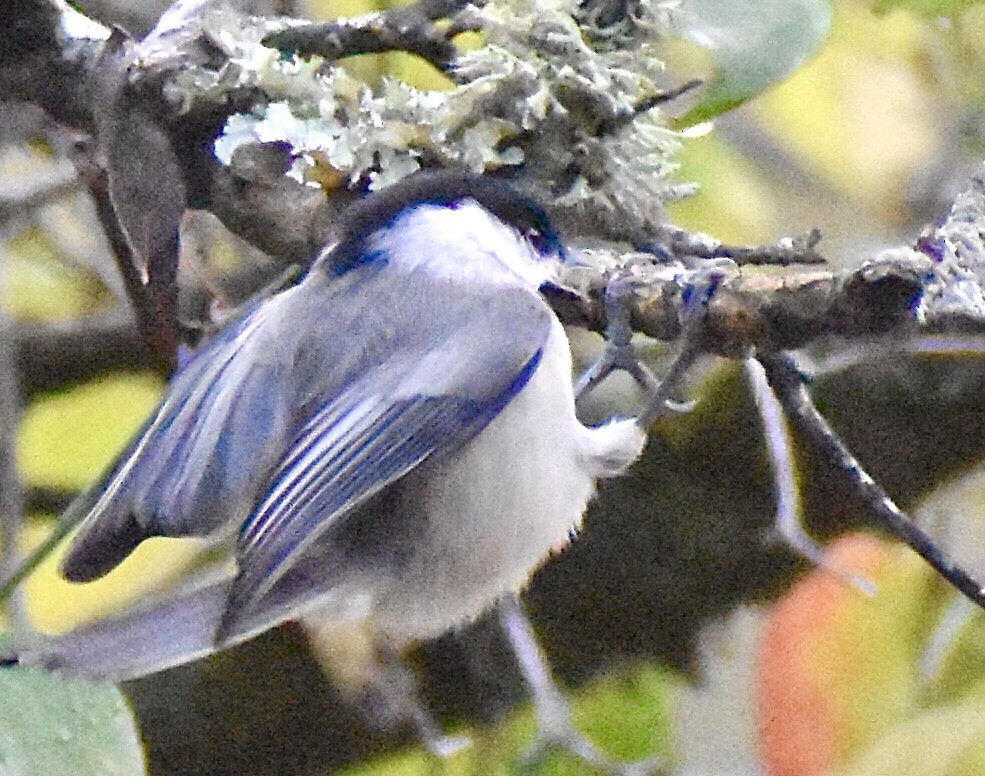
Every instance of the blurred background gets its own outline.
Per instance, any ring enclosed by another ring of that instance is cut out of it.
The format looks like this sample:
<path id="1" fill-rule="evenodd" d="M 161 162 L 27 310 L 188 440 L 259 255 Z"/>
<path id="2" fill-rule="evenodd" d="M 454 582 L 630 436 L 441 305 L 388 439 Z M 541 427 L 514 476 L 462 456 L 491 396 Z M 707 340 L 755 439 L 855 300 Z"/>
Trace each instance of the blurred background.
<path id="1" fill-rule="evenodd" d="M 606 751 L 626 759 L 664 751 L 678 774 L 948 774 L 985 773 L 985 617 L 968 612 L 914 555 L 882 537 L 847 484 L 814 449 L 798 450 L 809 531 L 833 546 L 839 562 L 857 569 L 880 589 L 871 599 L 801 562 L 773 536 L 772 483 L 755 406 L 735 364 L 710 361 L 692 383 L 697 409 L 656 428 L 644 458 L 626 477 L 604 484 L 576 543 L 539 572 L 525 598 L 557 674 L 571 690 L 579 727 Z M 836 267 L 856 266 L 886 247 L 912 244 L 922 228 L 941 218 L 985 158 L 985 5 L 969 2 L 776 1 L 763 4 L 779 17 L 829 13 L 831 29 L 800 49 L 812 55 L 787 79 L 683 139 L 676 179 L 701 184 L 695 197 L 670 206 L 671 222 L 737 244 L 758 244 L 821 229 L 820 249 Z M 122 303 L 122 287 L 87 195 L 62 152 L 71 144 L 38 111 L 0 105 L 1 336 L 19 344 L 14 361 L 22 405 L 4 412 L 2 433 L 16 437 L 17 466 L 29 515 L 15 546 L 22 552 L 42 541 L 71 497 L 94 480 L 153 409 L 164 385 L 148 368 Z M 438 767 L 408 732 L 373 725 L 372 700 L 345 684 L 345 660 L 287 627 L 219 656 L 125 686 L 153 774 L 516 773 L 535 727 L 518 676 L 494 622 L 484 621 L 419 648 L 410 658 L 429 706 L 451 730 L 461 728 L 475 739 L 474 747 Z M 817 404 L 877 480 L 976 574 L 985 578 L 985 475 L 978 467 L 985 451 L 984 340 L 819 344 L 806 356 Z M 113 611 L 178 577 L 195 552 L 179 542 L 152 539 L 110 577 L 79 588 L 56 578 L 57 555 L 27 582 L 21 605 L 32 626 L 54 633 Z M 186 216 L 182 249 L 183 318 L 192 322 L 240 301 L 281 271 L 206 213 Z M 726 58 L 681 36 L 666 41 L 670 80 L 709 79 Z M 138 33 L 150 27 L 167 2 L 80 2 L 91 16 Z M 372 2 L 258 2 L 258 12 L 329 18 L 370 11 Z M 407 57 L 389 55 L 359 64 L 368 78 L 383 71 L 436 87 L 441 79 Z M 592 412 L 631 411 L 633 398 L 618 384 Z M 560 754 L 541 764 L 542 773 L 592 773 L 588 767 Z M 758 47 L 765 59 L 785 53 L 783 28 Z M 599 345 L 590 335 L 573 335 L 585 363 Z"/>

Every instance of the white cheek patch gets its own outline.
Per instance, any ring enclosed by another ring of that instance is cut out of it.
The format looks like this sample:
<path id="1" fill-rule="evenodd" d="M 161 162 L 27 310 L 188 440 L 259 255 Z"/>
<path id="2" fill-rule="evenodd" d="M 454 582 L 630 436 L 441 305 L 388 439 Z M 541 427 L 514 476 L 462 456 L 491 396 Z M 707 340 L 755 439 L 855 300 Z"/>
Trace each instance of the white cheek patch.
<path id="1" fill-rule="evenodd" d="M 384 252 L 394 259 L 394 263 L 409 271 L 422 269 L 438 277 L 468 282 L 515 284 L 519 281 L 536 289 L 555 275 L 556 264 L 549 258 L 543 257 L 513 228 L 499 220 L 473 200 L 466 200 L 453 207 L 422 205 L 403 213 L 388 227 L 378 232 L 370 241 L 370 249 Z"/>

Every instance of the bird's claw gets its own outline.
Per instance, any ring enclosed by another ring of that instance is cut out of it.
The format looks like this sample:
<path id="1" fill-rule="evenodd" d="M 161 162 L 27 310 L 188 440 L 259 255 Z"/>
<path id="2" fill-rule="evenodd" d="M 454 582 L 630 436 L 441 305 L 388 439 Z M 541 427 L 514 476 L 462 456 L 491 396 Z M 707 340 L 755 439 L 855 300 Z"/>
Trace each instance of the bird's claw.
<path id="1" fill-rule="evenodd" d="M 513 596 L 500 604 L 500 619 L 530 690 L 538 725 L 538 737 L 523 756 L 523 764 L 534 769 L 553 751 L 564 751 L 601 771 L 618 776 L 646 776 L 660 772 L 663 766 L 662 758 L 656 757 L 630 762 L 619 762 L 604 755 L 576 729 L 572 721 L 570 707 L 567 700 L 552 678 L 544 653 L 537 641 L 531 625 L 518 599 Z"/>

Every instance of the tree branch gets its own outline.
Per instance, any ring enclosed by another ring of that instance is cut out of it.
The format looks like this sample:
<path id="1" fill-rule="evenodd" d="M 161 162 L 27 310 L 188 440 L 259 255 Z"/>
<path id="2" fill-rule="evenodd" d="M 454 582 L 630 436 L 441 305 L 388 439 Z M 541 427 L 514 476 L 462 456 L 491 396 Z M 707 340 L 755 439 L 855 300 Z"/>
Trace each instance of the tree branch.
<path id="1" fill-rule="evenodd" d="M 575 292 L 554 292 L 550 298 L 565 321 L 601 331 L 606 328 L 605 289 L 613 279 L 632 280 L 628 301 L 633 329 L 665 341 L 677 338 L 696 287 L 714 277 L 715 292 L 708 301 L 699 346 L 707 352 L 734 357 L 798 348 L 831 333 L 848 338 L 868 338 L 898 329 L 982 331 L 985 318 L 981 249 L 985 211 L 979 177 L 946 222 L 925 234 L 915 249 L 883 253 L 852 271 L 838 272 L 794 266 L 821 262 L 817 234 L 760 247 L 727 246 L 707 236 L 650 223 L 641 242 L 651 253 L 587 252 L 587 264 L 566 269 L 561 281 Z M 300 153 L 292 142 L 241 144 L 224 165 L 212 154 L 213 137 L 229 114 L 247 105 L 262 105 L 275 97 L 262 80 L 247 79 L 210 35 L 212 2 L 178 3 L 144 41 L 124 45 L 128 84 L 110 107 L 112 121 L 119 121 L 120 107 L 139 106 L 145 119 L 166 131 L 188 185 L 187 202 L 210 208 L 232 231 L 285 263 L 308 262 L 332 237 L 337 214 L 355 195 L 340 185 L 316 188 L 287 175 Z M 0 92 L 38 102 L 63 120 L 94 130 L 100 123 L 92 84 L 108 77 L 92 71 L 109 65 L 104 50 L 110 31 L 55 0 L 7 1 L 13 20 L 11 35 L 0 45 L 0 62 L 12 65 L 0 73 Z M 408 9 L 326 27 L 292 27 L 294 39 L 275 36 L 260 23 L 252 33 L 260 39 L 306 47 L 328 30 L 332 57 L 363 50 L 362 35 L 374 35 L 378 47 L 402 47 L 417 28 L 408 19 L 426 20 L 424 41 L 434 32 L 430 21 L 463 12 L 462 0 L 425 0 Z M 195 78 L 211 73 L 231 80 L 238 71 L 244 85 L 210 85 L 207 99 L 187 104 L 175 101 L 175 78 L 204 64 L 209 67 Z M 595 102 L 589 123 L 597 129 L 626 110 Z M 560 44 L 559 31 L 547 24 L 537 33 L 546 57 Z M 538 180 L 528 164 L 510 171 L 520 186 L 537 187 Z M 27 388 L 52 382 L 27 375 Z M 485 76 L 473 67 L 462 81 Z M 61 62 L 50 75 L 36 68 Z M 770 270 L 749 265 L 778 264 L 784 269 Z M 585 87 L 578 80 L 567 85 L 576 91 Z M 552 207 L 565 208 L 559 197 Z M 29 79 L 22 69 L 34 67 Z"/>
<path id="2" fill-rule="evenodd" d="M 765 371 L 769 383 L 796 430 L 811 444 L 821 449 L 838 470 L 851 481 L 853 491 L 863 498 L 870 514 L 884 527 L 907 544 L 946 580 L 975 604 L 985 610 L 985 588 L 958 565 L 952 562 L 930 537 L 899 508 L 885 490 L 874 481 L 835 433 L 811 401 L 795 363 L 789 355 L 776 353 L 757 356 Z"/>
<path id="3" fill-rule="evenodd" d="M 437 20 L 451 18 L 469 4 L 467 0 L 420 0 L 409 6 L 326 23 L 298 24 L 266 36 L 263 40 L 264 44 L 284 50 L 294 51 L 303 56 L 319 55 L 331 61 L 358 54 L 394 51 L 404 51 L 420 56 L 444 72 L 451 73 L 459 51 L 448 39 L 448 35 L 433 23 Z"/>
<path id="4" fill-rule="evenodd" d="M 21 390 L 14 362 L 14 349 L 11 345 L 11 323 L 5 311 L 0 308 L 0 579 L 5 579 L 13 573 L 21 561 L 18 540 L 22 530 L 25 513 L 25 499 L 18 471 L 16 455 L 16 439 L 21 410 Z M 7 239 L 5 234 L 0 242 L 0 270 L 5 263 Z M 22 614 L 19 602 L 15 606 L 15 615 Z"/>
<path id="5" fill-rule="evenodd" d="M 850 338 L 872 337 L 907 325 L 915 328 L 914 306 L 919 302 L 932 264 L 926 257 L 911 252 L 902 257 L 896 254 L 877 258 L 852 271 L 838 273 L 798 268 L 780 273 L 751 269 L 741 270 L 733 264 L 719 264 L 716 289 L 707 309 L 700 344 L 708 352 L 728 357 L 742 357 L 751 349 L 768 352 L 799 348 L 820 337 L 835 334 Z M 686 269 L 682 264 L 667 264 L 645 254 L 622 256 L 597 251 L 586 253 L 590 267 L 578 266 L 564 270 L 560 282 L 578 293 L 571 295 L 553 293 L 552 302 L 565 321 L 602 332 L 606 326 L 604 292 L 613 278 L 632 278 L 632 290 L 627 296 L 634 330 L 660 340 L 674 340 L 679 336 L 688 303 L 696 284 L 706 282 L 709 268 Z M 769 255 L 769 248 L 747 250 Z"/>
<path id="6" fill-rule="evenodd" d="M 129 314 L 112 314 L 50 324 L 12 323 L 9 330 L 20 388 L 26 399 L 43 392 L 59 390 L 81 383 L 112 371 L 150 369 L 152 365 L 140 333 Z"/>

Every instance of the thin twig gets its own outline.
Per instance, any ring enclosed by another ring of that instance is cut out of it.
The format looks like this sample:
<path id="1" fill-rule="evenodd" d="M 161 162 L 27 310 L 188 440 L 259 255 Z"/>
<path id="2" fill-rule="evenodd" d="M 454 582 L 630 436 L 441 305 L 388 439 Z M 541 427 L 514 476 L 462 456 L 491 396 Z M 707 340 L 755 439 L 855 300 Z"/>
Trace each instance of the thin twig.
<path id="1" fill-rule="evenodd" d="M 742 363 L 758 408 L 764 429 L 764 438 L 769 455 L 774 485 L 776 505 L 775 529 L 787 546 L 816 566 L 826 570 L 867 595 L 873 595 L 876 591 L 872 583 L 850 569 L 837 565 L 828 559 L 823 548 L 808 535 L 803 526 L 800 492 L 797 482 L 795 462 L 786 421 L 776 396 L 769 386 L 763 367 L 755 358 L 749 358 Z"/>
<path id="2" fill-rule="evenodd" d="M 10 334 L 11 323 L 5 311 L 0 307 L 0 548 L 0 580 L 15 571 L 21 560 L 18 545 L 24 522 L 24 494 L 16 463 L 16 438 L 21 406 L 20 393 L 15 365 L 15 351 Z M 14 600 L 12 610 L 16 619 L 21 619 L 23 613 L 19 597 Z M 0 272 L 4 269 L 6 239 L 0 243 Z"/>
<path id="3" fill-rule="evenodd" d="M 642 114 L 654 108 L 672 101 L 700 86 L 703 82 L 698 79 L 693 79 L 677 87 L 650 96 L 640 101 L 630 109 L 609 120 L 602 122 L 597 129 L 599 136 L 615 133 L 632 122 Z"/>
<path id="4" fill-rule="evenodd" d="M 680 261 L 699 259 L 729 259 L 740 265 L 761 265 L 788 266 L 798 264 L 812 265 L 823 264 L 827 261 L 822 254 L 815 250 L 821 239 L 821 232 L 816 229 L 797 237 L 782 239 L 773 245 L 747 246 L 728 245 L 706 234 L 688 231 L 671 225 L 662 225 L 655 228 L 651 247 L 659 255 Z"/>
<path id="5" fill-rule="evenodd" d="M 318 55 L 332 61 L 359 54 L 404 51 L 419 55 L 443 71 L 450 71 L 459 51 L 448 39 L 446 33 L 433 23 L 437 20 L 451 17 L 469 3 L 465 0 L 421 0 L 413 5 L 327 23 L 315 23 L 295 26 L 267 35 L 263 45 L 295 51 L 304 56 Z"/>
<path id="6" fill-rule="evenodd" d="M 44 542 L 33 550 L 16 568 L 8 577 L 6 572 L 0 576 L 0 605 L 12 596 L 20 584 L 33 573 L 55 548 L 87 515 L 103 492 L 103 484 L 116 469 L 121 461 L 130 451 L 129 447 L 123 450 L 100 475 L 96 480 L 97 484 L 76 496 L 61 515 L 53 531 Z"/>
<path id="7" fill-rule="evenodd" d="M 800 433 L 824 451 L 840 470 L 852 480 L 855 490 L 863 499 L 869 510 L 882 526 L 902 540 L 923 558 L 943 577 L 978 606 L 985 609 L 985 589 L 966 571 L 952 562 L 925 532 L 893 502 L 891 498 L 872 478 L 846 447 L 814 405 L 807 391 L 795 362 L 789 354 L 783 353 L 763 354 L 756 356 L 764 369 L 770 385 L 788 417 Z"/>

